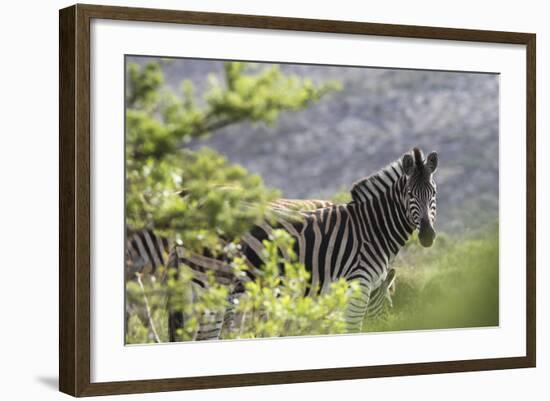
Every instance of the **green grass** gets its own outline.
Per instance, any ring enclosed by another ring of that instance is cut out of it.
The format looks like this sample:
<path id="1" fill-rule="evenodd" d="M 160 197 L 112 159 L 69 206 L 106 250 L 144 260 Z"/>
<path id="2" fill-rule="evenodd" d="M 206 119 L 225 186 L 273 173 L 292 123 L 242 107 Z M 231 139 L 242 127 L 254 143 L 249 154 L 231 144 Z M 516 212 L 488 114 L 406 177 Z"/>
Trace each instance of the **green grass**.
<path id="1" fill-rule="evenodd" d="M 397 270 L 396 291 L 393 297 L 393 308 L 389 309 L 381 319 L 365 322 L 364 331 L 372 332 L 431 329 L 499 326 L 499 263 L 498 226 L 494 225 L 480 234 L 469 237 L 459 237 L 440 234 L 432 248 L 422 248 L 413 240 L 395 261 L 394 266 Z"/>

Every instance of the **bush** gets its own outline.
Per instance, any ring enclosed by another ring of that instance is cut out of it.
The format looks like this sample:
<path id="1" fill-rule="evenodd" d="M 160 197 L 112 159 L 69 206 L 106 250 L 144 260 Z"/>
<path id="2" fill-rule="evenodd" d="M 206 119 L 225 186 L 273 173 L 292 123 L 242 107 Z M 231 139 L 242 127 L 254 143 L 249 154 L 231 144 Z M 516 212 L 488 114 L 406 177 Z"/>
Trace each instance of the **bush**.
<path id="1" fill-rule="evenodd" d="M 332 284 L 330 290 L 322 295 L 304 297 L 309 281 L 309 274 L 303 265 L 297 262 L 293 249 L 293 239 L 286 231 L 274 230 L 272 237 L 264 241 L 266 262 L 256 280 L 245 282 L 245 293 L 239 297 L 235 308 L 236 320 L 232 326 L 223 331 L 221 339 L 252 338 L 345 333 L 345 311 L 349 298 L 359 294 L 358 286 L 349 284 L 343 279 Z M 127 283 L 128 304 L 133 311 L 128 322 L 126 342 L 130 344 L 152 342 L 169 342 L 167 301 L 170 297 L 171 312 L 183 312 L 185 325 L 177 334 L 182 341 L 194 339 L 201 320 L 222 315 L 228 305 L 228 287 L 218 284 L 211 275 L 207 289 L 199 289 L 191 283 L 193 276 L 190 269 L 180 265 L 179 270 L 170 270 L 166 281 L 151 280 Z M 233 261 L 236 275 L 244 278 L 247 267 L 243 259 L 237 258 Z M 281 256 L 281 250 L 289 256 L 289 261 Z"/>
<path id="2" fill-rule="evenodd" d="M 265 265 L 260 269 L 262 273 L 256 280 L 246 282 L 244 295 L 240 297 L 236 309 L 240 317 L 233 331 L 228 333 L 227 338 L 249 338 L 333 334 L 344 333 L 346 329 L 345 320 L 345 310 L 349 299 L 359 291 L 357 285 L 351 285 L 342 279 L 331 284 L 329 291 L 323 295 L 304 296 L 309 285 L 310 275 L 302 264 L 298 263 L 293 248 L 294 239 L 285 230 L 274 230 L 270 241 L 264 240 Z M 242 277 L 247 269 L 245 262 L 237 257 L 235 261 L 236 272 Z M 311 293 L 316 294 L 318 289 L 311 289 Z M 288 255 L 288 259 L 284 258 L 283 254 Z"/>

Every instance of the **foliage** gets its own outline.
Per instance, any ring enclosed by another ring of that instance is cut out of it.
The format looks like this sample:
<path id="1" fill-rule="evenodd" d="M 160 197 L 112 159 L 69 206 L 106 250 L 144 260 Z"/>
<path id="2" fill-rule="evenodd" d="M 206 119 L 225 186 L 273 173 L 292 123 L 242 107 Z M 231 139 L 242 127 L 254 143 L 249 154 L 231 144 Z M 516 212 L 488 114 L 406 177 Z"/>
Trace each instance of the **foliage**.
<path id="1" fill-rule="evenodd" d="M 126 308 L 127 316 L 126 343 L 131 344 L 139 344 L 143 343 L 156 342 L 154 333 L 156 333 L 162 341 L 167 341 L 168 337 L 168 327 L 166 323 L 168 316 L 168 312 L 166 308 L 166 286 L 158 280 L 153 279 L 143 280 L 143 288 L 142 289 L 137 280 L 131 280 L 126 283 Z"/>
<path id="2" fill-rule="evenodd" d="M 238 298 L 236 309 L 236 323 L 231 327 L 224 329 L 221 339 L 250 338 L 345 333 L 345 309 L 350 298 L 358 293 L 358 286 L 354 284 L 350 285 L 343 280 L 333 283 L 329 291 L 322 295 L 303 297 L 309 282 L 309 275 L 304 266 L 296 261 L 296 256 L 293 251 L 293 239 L 286 231 L 275 230 L 269 240 L 264 240 L 266 264 L 261 268 L 262 273 L 256 280 L 246 282 L 244 295 Z M 179 271 L 171 270 L 165 286 L 154 280 L 144 283 L 145 292 L 134 282 L 127 283 L 128 303 L 134 309 L 144 311 L 146 302 L 150 306 L 153 323 L 159 334 L 160 342 L 168 341 L 168 323 L 167 300 L 169 296 L 172 310 L 182 312 L 185 317 L 185 326 L 177 332 L 182 341 L 194 339 L 201 318 L 210 321 L 218 319 L 228 305 L 228 288 L 216 282 L 211 275 L 207 289 L 200 289 L 191 283 L 193 276 L 188 268 L 182 266 Z M 131 314 L 128 324 L 126 339 L 128 344 L 155 342 L 147 314 Z M 247 267 L 242 259 L 236 258 L 234 262 L 234 268 L 237 275 L 244 276 Z M 281 251 L 289 256 L 288 260 L 281 256 Z"/>
<path id="3" fill-rule="evenodd" d="M 260 177 L 250 174 L 240 166 L 231 164 L 222 156 L 211 150 L 192 151 L 184 147 L 189 141 L 210 135 L 229 125 L 248 121 L 274 124 L 282 111 L 295 111 L 303 109 L 339 87 L 333 82 L 315 86 L 311 80 L 283 74 L 278 67 L 253 68 L 242 62 L 225 62 L 224 82 L 220 82 L 215 76 L 210 76 L 208 88 L 202 97 L 196 96 L 193 84 L 184 80 L 180 93 L 176 93 L 165 86 L 161 62 L 150 62 L 142 66 L 130 63 L 127 68 L 126 113 L 126 186 L 127 190 L 126 209 L 127 224 L 135 228 L 150 227 L 171 237 L 179 237 L 189 246 L 219 250 L 219 236 L 231 241 L 241 234 L 264 214 L 266 203 L 279 195 L 276 191 L 266 189 Z M 230 188 L 222 193 L 211 190 L 221 185 Z M 187 196 L 183 200 L 176 193 L 185 188 Z M 249 204 L 245 211 L 238 204 Z"/>
<path id="4" fill-rule="evenodd" d="M 350 297 L 359 291 L 354 282 L 351 286 L 343 279 L 331 284 L 330 290 L 326 294 L 304 297 L 309 284 L 310 275 L 302 264 L 298 263 L 293 248 L 293 239 L 285 230 L 274 230 L 270 241 L 264 240 L 264 253 L 265 263 L 261 269 L 262 274 L 254 281 L 248 281 L 245 285 L 246 292 L 239 299 L 236 309 L 240 317 L 235 329 L 227 334 L 228 338 L 250 338 L 329 334 L 345 333 L 345 310 Z M 235 269 L 244 278 L 247 267 L 242 259 L 236 258 Z M 311 293 L 318 293 L 317 289 L 311 289 Z"/>

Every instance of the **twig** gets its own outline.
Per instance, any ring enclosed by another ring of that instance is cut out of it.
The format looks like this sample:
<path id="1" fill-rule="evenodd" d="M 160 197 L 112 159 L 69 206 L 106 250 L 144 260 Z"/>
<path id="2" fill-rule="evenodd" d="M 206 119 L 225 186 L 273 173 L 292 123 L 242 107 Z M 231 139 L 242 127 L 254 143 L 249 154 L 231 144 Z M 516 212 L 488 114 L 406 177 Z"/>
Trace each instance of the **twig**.
<path id="1" fill-rule="evenodd" d="M 147 317 L 149 324 L 155 340 L 155 342 L 160 343 L 161 343 L 160 339 L 156 330 L 151 314 L 151 312 L 149 304 L 141 278 L 141 274 L 140 273 L 136 273 L 138 283 L 142 291 L 142 293 L 145 305 Z"/>
<path id="2" fill-rule="evenodd" d="M 245 322 L 247 315 L 246 309 L 243 313 L 240 326 L 239 335 L 242 335 L 244 331 L 245 326 Z"/>

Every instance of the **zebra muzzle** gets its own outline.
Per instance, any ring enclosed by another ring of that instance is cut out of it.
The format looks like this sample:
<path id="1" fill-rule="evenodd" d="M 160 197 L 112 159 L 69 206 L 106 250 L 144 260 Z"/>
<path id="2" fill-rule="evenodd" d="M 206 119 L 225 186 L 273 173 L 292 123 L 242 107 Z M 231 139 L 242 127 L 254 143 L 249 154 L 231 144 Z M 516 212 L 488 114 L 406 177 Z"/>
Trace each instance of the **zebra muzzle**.
<path id="1" fill-rule="evenodd" d="M 430 221 L 427 219 L 421 222 L 418 236 L 420 242 L 422 246 L 427 247 L 431 247 L 436 237 L 436 233 Z"/>

